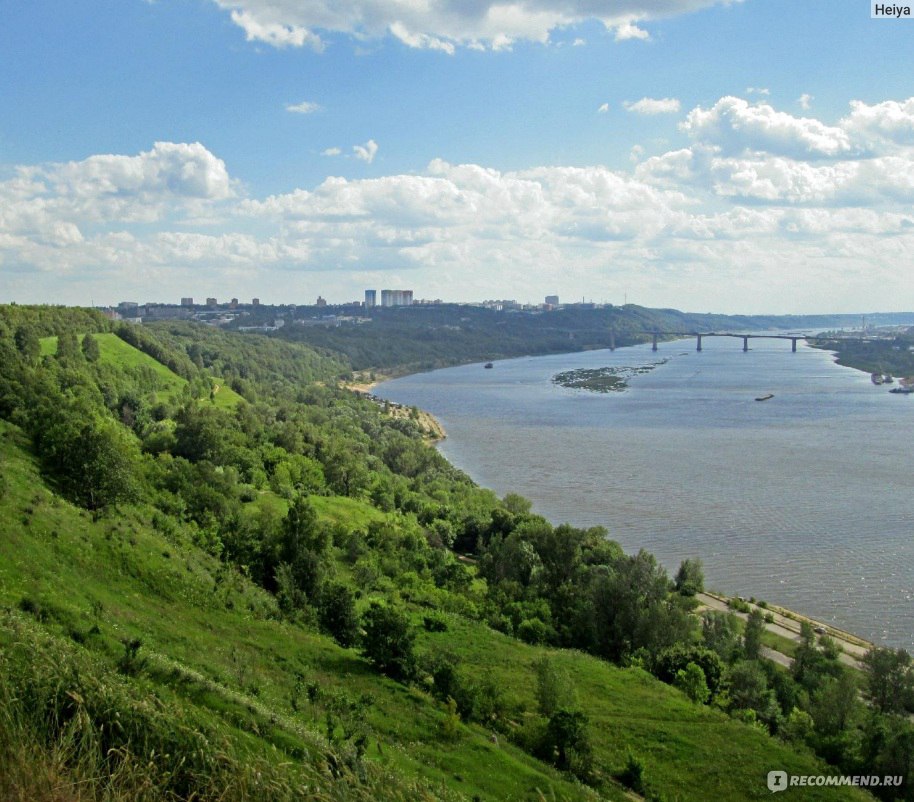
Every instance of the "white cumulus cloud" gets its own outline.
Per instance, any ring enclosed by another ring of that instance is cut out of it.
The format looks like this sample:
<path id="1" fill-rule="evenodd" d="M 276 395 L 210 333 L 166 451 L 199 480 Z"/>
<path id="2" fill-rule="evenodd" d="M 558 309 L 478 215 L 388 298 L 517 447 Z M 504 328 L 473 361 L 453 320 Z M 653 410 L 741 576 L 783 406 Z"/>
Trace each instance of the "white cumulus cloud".
<path id="1" fill-rule="evenodd" d="M 456 47 L 507 49 L 516 41 L 549 42 L 552 31 L 590 21 L 597 21 L 614 33 L 617 40 L 649 38 L 649 33 L 638 24 L 720 5 L 729 5 L 742 0 L 592 0 L 584 4 L 567 0 L 365 0 L 212 0 L 230 13 L 233 22 L 243 29 L 248 41 L 259 41 L 278 48 L 309 46 L 320 50 L 323 46 L 322 34 L 341 33 L 361 39 L 391 35 L 410 47 L 432 49 L 452 54 Z"/>
<path id="2" fill-rule="evenodd" d="M 680 127 L 697 140 L 712 144 L 725 152 L 763 151 L 801 158 L 830 158 L 853 155 L 855 150 L 848 132 L 840 127 L 830 126 L 812 118 L 798 117 L 776 110 L 769 104 L 754 105 L 741 98 L 729 96 L 720 99 L 710 109 L 694 108 Z"/>
<path id="3" fill-rule="evenodd" d="M 622 104 L 627 111 L 645 115 L 653 115 L 679 112 L 681 106 L 679 100 L 674 98 L 667 98 L 657 99 L 645 97 L 635 102 L 626 101 Z"/>
<path id="4" fill-rule="evenodd" d="M 231 14 L 232 21 L 244 30 L 248 41 L 260 41 L 277 48 L 309 46 L 320 53 L 325 46 L 319 36 L 313 33 L 303 26 L 266 20 L 256 13 L 243 10 L 233 10 Z"/>
<path id="5" fill-rule="evenodd" d="M 851 114 L 841 121 L 841 125 L 852 134 L 869 142 L 881 140 L 893 142 L 905 146 L 914 146 L 914 96 L 904 101 L 887 101 L 873 105 L 857 101 L 851 102 Z"/>

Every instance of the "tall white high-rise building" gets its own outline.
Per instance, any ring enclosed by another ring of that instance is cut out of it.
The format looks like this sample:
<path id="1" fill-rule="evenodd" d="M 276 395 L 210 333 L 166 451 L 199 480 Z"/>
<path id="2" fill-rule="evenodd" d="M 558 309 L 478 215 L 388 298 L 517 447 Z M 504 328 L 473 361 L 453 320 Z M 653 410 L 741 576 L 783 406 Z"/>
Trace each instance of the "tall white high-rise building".
<path id="1" fill-rule="evenodd" d="M 411 306 L 413 302 L 413 290 L 393 290 L 385 289 L 381 291 L 381 307 L 407 306 Z"/>

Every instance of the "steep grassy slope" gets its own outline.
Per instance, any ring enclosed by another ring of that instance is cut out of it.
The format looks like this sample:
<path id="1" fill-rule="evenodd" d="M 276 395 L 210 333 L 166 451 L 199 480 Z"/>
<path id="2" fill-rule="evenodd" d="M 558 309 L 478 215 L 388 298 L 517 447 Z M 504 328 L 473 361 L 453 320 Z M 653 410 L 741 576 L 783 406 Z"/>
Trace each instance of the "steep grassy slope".
<path id="1" fill-rule="evenodd" d="M 198 548 L 183 527 L 140 507 L 95 516 L 60 499 L 44 485 L 22 432 L 10 424 L 0 423 L 0 632 L 0 668 L 36 693 L 50 688 L 67 718 L 70 739 L 84 736 L 90 720 L 107 721 L 118 711 L 139 764 L 158 746 L 158 764 L 180 780 L 187 772 L 168 757 L 184 744 L 187 763 L 217 786 L 227 778 L 234 791 L 225 798 L 294 798 L 307 785 L 316 798 L 369 798 L 594 799 L 598 795 L 522 752 L 503 735 L 496 744 L 485 727 L 462 725 L 444 738 L 445 709 L 418 685 L 407 687 L 377 675 L 359 655 L 304 626 L 280 620 L 274 598 Z M 804 774 L 823 771 L 811 756 L 799 754 L 756 729 L 698 705 L 638 669 L 621 669 L 575 652 L 553 652 L 554 658 L 572 679 L 590 719 L 596 762 L 606 781 L 599 795 L 611 799 L 627 798 L 607 777 L 622 769 L 631 751 L 644 762 L 647 791 L 667 800 L 740 800 L 769 798 L 764 776 L 773 767 Z M 490 679 L 503 693 L 510 716 L 521 730 L 534 710 L 532 663 L 545 652 L 452 613 L 442 613 L 448 631 L 421 633 L 419 651 L 452 650 L 470 675 Z M 320 515 L 348 527 L 362 527 L 384 514 L 356 499 L 315 498 Z M 802 798 L 827 800 L 867 798 L 849 790 L 819 789 Z M 195 733 L 225 758 L 212 762 Z M 267 492 L 250 506 L 285 503 Z M 364 761 L 352 758 L 358 736 L 364 735 Z M 426 613 L 415 601 L 411 608 L 417 626 Z M 135 655 L 123 644 L 142 639 Z M 12 699 L 0 697 L 0 709 L 11 710 Z M 405 585 L 398 593 L 409 602 L 411 589 Z M 60 771 L 76 771 L 63 759 Z M 147 786 L 145 798 L 158 798 Z M 41 763 L 33 754 L 27 766 Z"/>
<path id="2" fill-rule="evenodd" d="M 149 381 L 164 400 L 176 401 L 187 386 L 189 382 L 152 357 L 142 352 L 113 333 L 99 333 L 93 335 L 99 345 L 100 361 L 128 371 L 145 371 Z M 235 408 L 243 399 L 222 381 L 216 379 L 212 399 L 216 407 L 223 408 Z M 40 338 L 41 356 L 51 356 L 56 355 L 58 336 Z"/>
<path id="3" fill-rule="evenodd" d="M 436 796 L 447 796 L 449 787 L 488 798 L 522 798 L 539 788 L 562 799 L 585 799 L 593 796 L 510 745 L 494 746 L 483 729 L 461 727 L 461 741 L 451 758 L 441 755 L 441 768 L 424 764 L 411 746 L 436 739 L 443 712 L 427 695 L 378 676 L 353 651 L 340 648 L 330 639 L 279 621 L 273 599 L 184 540 L 180 531 L 157 532 L 141 510 L 97 519 L 61 500 L 45 488 L 16 428 L 1 423 L 4 485 L 0 531 L 0 603 L 6 610 L 25 610 L 59 641 L 76 642 L 78 653 L 96 656 L 109 669 L 125 656 L 123 640 L 142 639 L 139 659 L 145 661 L 138 690 L 171 701 L 183 718 L 201 718 L 240 750 L 280 764 L 315 748 L 327 753 L 326 715 L 331 703 L 372 695 L 368 721 L 375 735 L 368 753 L 369 765 L 382 764 L 398 773 L 400 790 L 410 787 L 411 778 L 427 777 Z M 8 614 L 2 623 L 4 651 L 18 640 L 32 641 L 34 629 L 22 630 L 15 615 Z M 333 514 L 342 519 L 351 517 L 350 500 L 343 499 Z M 303 685 L 316 682 L 320 698 L 309 703 Z"/>

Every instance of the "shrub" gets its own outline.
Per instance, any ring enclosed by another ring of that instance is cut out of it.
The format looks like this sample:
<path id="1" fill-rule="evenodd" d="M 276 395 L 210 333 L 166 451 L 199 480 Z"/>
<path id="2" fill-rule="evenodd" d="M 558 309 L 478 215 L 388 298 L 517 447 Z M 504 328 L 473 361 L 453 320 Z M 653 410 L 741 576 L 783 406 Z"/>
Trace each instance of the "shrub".
<path id="1" fill-rule="evenodd" d="M 446 620 L 440 615 L 428 615 L 423 617 L 423 625 L 425 630 L 429 632 L 444 632 L 448 630 L 448 625 Z"/>
<path id="2" fill-rule="evenodd" d="M 145 666 L 146 662 L 145 658 L 139 656 L 139 651 L 142 645 L 142 640 L 138 638 L 123 639 L 124 653 L 118 661 L 117 666 L 119 671 L 124 674 L 131 676 L 138 674 Z"/>
<path id="3" fill-rule="evenodd" d="M 708 701 L 710 694 L 704 672 L 700 666 L 693 662 L 689 662 L 685 668 L 677 671 L 674 685 L 681 690 L 694 702 L 704 704 Z"/>
<path id="4" fill-rule="evenodd" d="M 538 618 L 522 620 L 517 629 L 517 637 L 527 643 L 535 645 L 545 643 L 547 639 L 548 631 L 547 625 Z"/>
<path id="5" fill-rule="evenodd" d="M 439 722 L 438 729 L 440 738 L 445 741 L 455 741 L 459 736 L 460 717 L 458 713 L 456 701 L 452 698 L 448 698 L 447 703 L 447 711 L 444 718 Z"/>
<path id="6" fill-rule="evenodd" d="M 592 747 L 587 730 L 588 718 L 583 712 L 564 709 L 559 709 L 550 716 L 538 752 L 539 756 L 562 770 L 570 771 L 583 780 L 589 779 L 592 773 Z"/>
<path id="7" fill-rule="evenodd" d="M 623 770 L 616 775 L 617 780 L 625 786 L 636 793 L 640 794 L 644 794 L 644 766 L 641 760 L 631 753 L 629 753 L 627 759 L 626 765 Z"/>
<path id="8" fill-rule="evenodd" d="M 570 707 L 574 702 L 574 689 L 567 674 L 559 670 L 552 659 L 547 656 L 543 656 L 532 665 L 536 676 L 536 697 L 539 711 L 542 716 L 551 717 L 558 709 Z"/>

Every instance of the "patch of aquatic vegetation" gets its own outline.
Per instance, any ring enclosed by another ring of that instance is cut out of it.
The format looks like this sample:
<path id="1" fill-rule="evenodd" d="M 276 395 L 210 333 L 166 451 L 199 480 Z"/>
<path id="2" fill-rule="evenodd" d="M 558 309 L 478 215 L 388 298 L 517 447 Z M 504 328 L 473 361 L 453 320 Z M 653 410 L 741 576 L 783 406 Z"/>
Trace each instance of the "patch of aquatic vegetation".
<path id="1" fill-rule="evenodd" d="M 629 379 L 636 375 L 648 373 L 657 366 L 666 363 L 669 359 L 664 359 L 657 362 L 640 366 L 619 366 L 596 368 L 581 368 L 559 373 L 552 377 L 552 382 L 563 387 L 601 393 L 618 392 L 624 391 L 628 386 Z"/>

